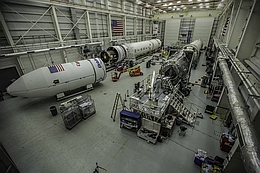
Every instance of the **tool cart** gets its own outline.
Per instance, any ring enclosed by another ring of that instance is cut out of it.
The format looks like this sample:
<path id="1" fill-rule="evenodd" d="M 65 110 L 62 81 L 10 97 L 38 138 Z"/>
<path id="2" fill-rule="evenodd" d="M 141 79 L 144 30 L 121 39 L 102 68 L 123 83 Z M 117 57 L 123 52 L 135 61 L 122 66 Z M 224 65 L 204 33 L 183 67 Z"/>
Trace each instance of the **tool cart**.
<path id="1" fill-rule="evenodd" d="M 141 115 L 137 113 L 132 112 L 127 110 L 122 110 L 120 113 L 120 128 L 124 127 L 128 129 L 130 129 L 136 131 L 141 127 Z"/>

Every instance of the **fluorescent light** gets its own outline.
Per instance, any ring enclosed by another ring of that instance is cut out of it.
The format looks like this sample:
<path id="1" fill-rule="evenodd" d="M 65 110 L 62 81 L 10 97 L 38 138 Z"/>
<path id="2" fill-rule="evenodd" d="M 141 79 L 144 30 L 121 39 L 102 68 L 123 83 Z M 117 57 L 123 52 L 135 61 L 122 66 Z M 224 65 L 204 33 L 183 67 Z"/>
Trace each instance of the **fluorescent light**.
<path id="1" fill-rule="evenodd" d="M 177 3 L 181 3 L 181 1 L 177 1 Z"/>

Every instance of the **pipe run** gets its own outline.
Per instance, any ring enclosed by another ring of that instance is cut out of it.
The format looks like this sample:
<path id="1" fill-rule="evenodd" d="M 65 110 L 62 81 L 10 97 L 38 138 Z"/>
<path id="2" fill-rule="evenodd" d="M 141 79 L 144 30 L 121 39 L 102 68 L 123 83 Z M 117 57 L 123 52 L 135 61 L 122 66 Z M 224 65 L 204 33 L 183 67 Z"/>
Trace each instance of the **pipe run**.
<path id="1" fill-rule="evenodd" d="M 257 135 L 249 118 L 248 112 L 247 111 L 246 106 L 243 101 L 242 97 L 239 92 L 232 76 L 228 67 L 226 60 L 223 56 L 220 56 L 219 58 L 218 56 L 219 66 L 223 74 L 223 78 L 225 86 L 226 86 L 228 95 L 228 99 L 230 106 L 232 114 L 232 117 L 234 121 L 238 136 L 240 146 L 241 154 L 245 169 L 246 169 L 248 173 L 259 173 L 260 171 L 260 160 L 259 147 L 260 147 Z"/>

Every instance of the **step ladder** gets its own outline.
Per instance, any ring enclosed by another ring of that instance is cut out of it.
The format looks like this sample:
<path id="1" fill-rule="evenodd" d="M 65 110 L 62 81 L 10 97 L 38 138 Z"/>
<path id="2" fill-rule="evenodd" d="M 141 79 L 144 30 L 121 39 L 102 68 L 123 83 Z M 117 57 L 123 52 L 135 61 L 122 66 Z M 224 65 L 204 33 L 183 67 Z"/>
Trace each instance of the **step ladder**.
<path id="1" fill-rule="evenodd" d="M 179 98 L 184 98 L 180 96 L 182 95 L 177 96 L 179 95 L 176 93 L 174 98 L 173 98 L 171 103 L 170 105 L 178 112 L 179 116 L 181 116 L 183 118 L 183 122 L 189 125 L 194 126 L 195 124 L 197 114 L 195 112 L 195 114 L 191 112 L 191 110 L 187 108 Z"/>
<path id="2" fill-rule="evenodd" d="M 116 95 L 113 106 L 111 114 L 111 118 L 113 119 L 113 122 L 115 122 L 115 118 L 117 113 L 117 110 L 120 108 L 124 109 L 122 110 L 126 109 L 127 109 L 127 108 L 124 101 L 123 100 L 120 93 L 118 93 L 120 92 L 116 93 Z M 123 106 L 118 108 L 118 103 L 120 99 L 121 105 L 121 106 Z"/>

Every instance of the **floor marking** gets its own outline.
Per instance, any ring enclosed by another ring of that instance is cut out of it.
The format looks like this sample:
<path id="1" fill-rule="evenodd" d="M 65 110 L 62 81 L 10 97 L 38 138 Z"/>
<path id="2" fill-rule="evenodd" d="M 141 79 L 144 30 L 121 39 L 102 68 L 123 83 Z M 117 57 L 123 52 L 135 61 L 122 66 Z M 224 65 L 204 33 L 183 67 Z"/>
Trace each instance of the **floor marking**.
<path id="1" fill-rule="evenodd" d="M 168 139 L 173 142 L 186 149 L 195 153 L 197 152 L 195 151 L 194 151 L 191 149 L 183 145 L 182 145 L 179 143 L 171 139 Z"/>
<path id="2" fill-rule="evenodd" d="M 111 163 L 116 157 L 120 151 L 124 148 L 125 144 L 127 143 L 129 139 L 127 139 L 122 145 L 116 153 L 112 158 L 108 164 L 107 164 L 105 168 L 108 168 Z"/>
<path id="3" fill-rule="evenodd" d="M 220 140 L 212 136 L 201 131 L 196 129 L 193 129 L 203 134 L 212 138 L 213 139 L 218 140 L 216 141 Z"/>

